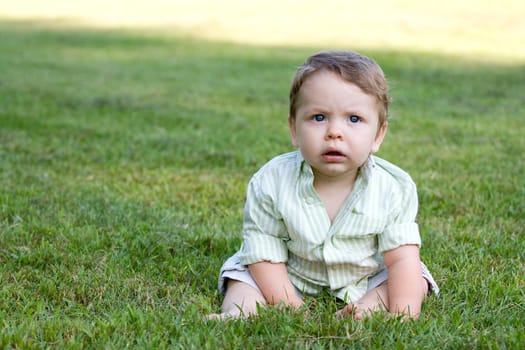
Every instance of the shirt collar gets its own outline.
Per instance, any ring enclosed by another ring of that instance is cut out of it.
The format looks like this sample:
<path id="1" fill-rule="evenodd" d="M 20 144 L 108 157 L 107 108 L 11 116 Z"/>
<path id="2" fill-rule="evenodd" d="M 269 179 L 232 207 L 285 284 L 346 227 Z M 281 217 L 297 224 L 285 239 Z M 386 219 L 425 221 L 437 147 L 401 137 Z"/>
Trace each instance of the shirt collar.
<path id="1" fill-rule="evenodd" d="M 360 175 L 357 175 L 362 177 L 367 181 L 371 178 L 373 173 L 373 169 L 376 167 L 376 163 L 374 157 L 370 154 L 364 164 L 360 167 L 359 174 Z"/>
<path id="2" fill-rule="evenodd" d="M 300 151 L 296 150 L 297 154 L 296 160 L 299 171 L 299 175 L 304 175 L 311 176 L 313 179 L 313 171 L 311 167 L 304 159 Z"/>

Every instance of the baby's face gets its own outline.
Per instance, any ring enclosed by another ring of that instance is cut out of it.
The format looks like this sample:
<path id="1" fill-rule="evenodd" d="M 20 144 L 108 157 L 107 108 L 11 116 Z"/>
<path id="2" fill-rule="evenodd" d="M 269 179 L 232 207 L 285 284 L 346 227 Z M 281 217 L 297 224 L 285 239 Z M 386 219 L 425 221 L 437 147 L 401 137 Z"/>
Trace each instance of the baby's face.
<path id="1" fill-rule="evenodd" d="M 299 92 L 296 115 L 294 119 L 290 119 L 290 131 L 294 145 L 299 148 L 304 158 L 313 167 L 315 177 L 336 177 L 355 176 L 359 167 L 364 164 L 370 154 L 378 150 L 386 132 L 386 123 L 379 128 L 377 100 L 374 96 L 365 93 L 357 86 L 344 80 L 332 72 L 326 71 L 319 71 L 310 76 L 304 83 Z"/>

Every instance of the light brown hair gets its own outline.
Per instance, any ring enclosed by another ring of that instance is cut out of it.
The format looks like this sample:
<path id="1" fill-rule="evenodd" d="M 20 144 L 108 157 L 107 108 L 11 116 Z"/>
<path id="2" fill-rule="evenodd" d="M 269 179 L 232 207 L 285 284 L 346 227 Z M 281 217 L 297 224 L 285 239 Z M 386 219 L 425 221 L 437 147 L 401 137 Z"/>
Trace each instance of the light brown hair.
<path id="1" fill-rule="evenodd" d="M 373 96 L 377 99 L 379 126 L 380 127 L 387 121 L 388 115 L 388 107 L 390 100 L 388 93 L 388 84 L 384 74 L 380 66 L 372 59 L 352 51 L 323 51 L 309 57 L 297 70 L 292 82 L 289 95 L 290 103 L 289 108 L 290 118 L 294 119 L 297 108 L 297 101 L 300 90 L 305 81 L 314 73 L 322 70 L 326 70 L 336 74 L 346 81 L 354 84 L 366 93 Z"/>

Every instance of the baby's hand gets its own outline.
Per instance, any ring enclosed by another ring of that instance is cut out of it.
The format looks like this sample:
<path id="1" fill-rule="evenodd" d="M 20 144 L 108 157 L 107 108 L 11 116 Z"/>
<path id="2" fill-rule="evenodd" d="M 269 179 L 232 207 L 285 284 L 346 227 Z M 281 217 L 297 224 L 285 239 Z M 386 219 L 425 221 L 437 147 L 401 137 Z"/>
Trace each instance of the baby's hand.
<path id="1" fill-rule="evenodd" d="M 344 307 L 336 312 L 336 316 L 339 318 L 343 318 L 350 317 L 355 320 L 359 320 L 363 319 L 364 315 L 366 314 L 363 310 L 361 306 L 359 304 L 349 303 Z"/>
<path id="2" fill-rule="evenodd" d="M 304 304 L 304 301 L 301 299 L 297 297 L 293 297 L 295 298 L 291 298 L 285 301 L 282 301 L 275 305 L 275 306 L 279 308 L 282 307 L 290 307 L 297 310 L 297 309 L 301 308 Z"/>
<path id="3" fill-rule="evenodd" d="M 301 308 L 305 303 L 304 302 L 302 299 L 297 297 L 298 298 L 294 298 L 290 301 L 290 305 L 297 309 Z"/>

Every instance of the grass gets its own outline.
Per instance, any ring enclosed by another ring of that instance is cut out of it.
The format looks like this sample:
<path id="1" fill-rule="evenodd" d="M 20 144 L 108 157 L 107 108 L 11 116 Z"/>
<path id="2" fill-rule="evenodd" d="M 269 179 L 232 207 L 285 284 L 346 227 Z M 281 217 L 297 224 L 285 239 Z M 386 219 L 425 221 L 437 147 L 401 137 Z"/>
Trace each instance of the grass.
<path id="1" fill-rule="evenodd" d="M 523 62 L 498 64 L 414 51 L 362 49 L 382 65 L 391 82 L 394 101 L 389 133 L 380 154 L 410 172 L 418 185 L 420 197 L 419 221 L 424 244 L 421 255 L 442 287 L 442 296 L 427 301 L 420 321 L 402 323 L 377 316 L 361 323 L 335 319 L 336 303 L 327 295 L 320 296 L 306 321 L 301 314 L 264 309 L 260 318 L 226 323 L 204 322 L 201 315 L 217 310 L 221 300 L 216 290 L 218 267 L 239 246 L 245 185 L 251 176 L 268 158 L 291 149 L 286 125 L 288 85 L 296 66 L 320 47 L 251 46 L 193 39 L 185 35 L 141 35 L 127 31 L 78 28 L 59 28 L 26 22 L 4 21 L 0 23 L 0 275 L 0 348 L 236 348 L 259 349 L 306 348 L 451 348 L 517 349 L 524 347 L 524 205 L 525 191 L 524 92 L 525 71 Z"/>

